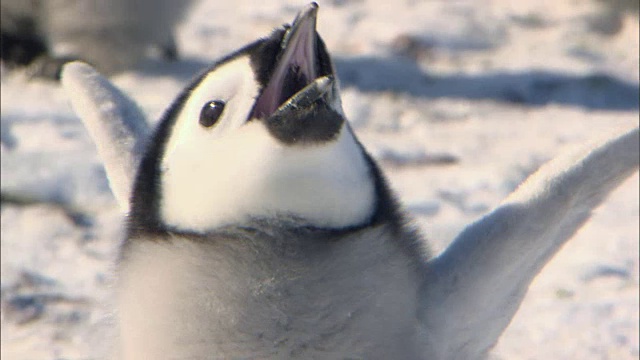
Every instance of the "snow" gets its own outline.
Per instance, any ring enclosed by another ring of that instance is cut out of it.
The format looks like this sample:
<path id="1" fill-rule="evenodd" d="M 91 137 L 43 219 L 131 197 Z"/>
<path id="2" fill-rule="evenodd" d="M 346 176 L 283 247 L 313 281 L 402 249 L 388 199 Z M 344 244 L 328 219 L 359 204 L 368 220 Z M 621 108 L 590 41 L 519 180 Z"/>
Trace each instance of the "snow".
<path id="1" fill-rule="evenodd" d="M 506 0 L 405 2 L 332 0 L 320 3 L 318 28 L 334 58 L 342 83 L 344 108 L 360 140 L 381 163 L 394 188 L 438 254 L 464 225 L 490 210 L 541 164 L 574 146 L 597 139 L 639 122 L 639 61 L 638 16 L 616 13 L 600 3 L 585 0 L 554 2 L 522 1 L 516 7 Z M 111 280 L 123 223 L 92 141 L 58 85 L 40 81 L 28 81 L 23 73 L 3 70 L 1 84 L 1 241 L 2 359 L 83 359 L 96 357 L 109 346 Z M 535 280 L 519 312 L 493 351 L 494 359 L 637 359 L 639 355 L 639 179 L 637 173 L 616 190 L 587 225 L 560 251 Z M 303 3 L 284 1 L 258 5 L 245 0 L 229 2 L 200 1 L 176 32 L 184 60 L 169 64 L 148 61 L 140 69 L 115 76 L 111 79 L 138 102 L 150 119 L 156 119 L 191 77 L 213 60 L 291 20 Z"/>

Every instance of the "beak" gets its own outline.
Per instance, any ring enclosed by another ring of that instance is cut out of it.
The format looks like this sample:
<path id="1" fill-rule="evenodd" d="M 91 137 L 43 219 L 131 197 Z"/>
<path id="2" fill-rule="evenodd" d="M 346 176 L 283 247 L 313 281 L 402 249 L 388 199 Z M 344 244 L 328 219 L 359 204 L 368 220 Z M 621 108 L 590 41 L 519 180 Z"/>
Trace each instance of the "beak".
<path id="1" fill-rule="evenodd" d="M 285 116 L 286 113 L 310 107 L 316 101 L 322 98 L 326 98 L 328 95 L 332 95 L 334 80 L 332 76 L 325 76 L 318 78 L 298 92 L 286 101 L 274 112 L 272 116 Z"/>
<path id="2" fill-rule="evenodd" d="M 305 102 L 314 101 L 327 92 L 328 86 L 326 82 L 333 83 L 332 79 L 325 77 L 318 79 L 317 43 L 316 22 L 318 7 L 317 3 L 311 3 L 297 15 L 292 25 L 285 34 L 281 43 L 282 48 L 279 59 L 268 83 L 255 103 L 253 114 L 253 118 L 266 118 L 270 116 L 281 107 L 298 106 L 299 101 Z M 325 79 L 316 84 L 316 80 Z"/>

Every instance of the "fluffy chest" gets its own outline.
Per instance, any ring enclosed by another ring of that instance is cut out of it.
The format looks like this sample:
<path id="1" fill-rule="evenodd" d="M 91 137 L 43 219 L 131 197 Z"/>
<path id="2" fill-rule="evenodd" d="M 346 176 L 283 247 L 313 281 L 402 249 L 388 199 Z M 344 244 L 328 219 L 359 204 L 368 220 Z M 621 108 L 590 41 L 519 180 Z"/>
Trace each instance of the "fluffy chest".
<path id="1" fill-rule="evenodd" d="M 130 246 L 120 269 L 120 321 L 124 358 L 187 358 L 192 359 L 216 357 L 227 358 L 305 358 L 317 356 L 328 358 L 381 358 L 413 350 L 416 299 L 415 276 L 408 260 L 398 248 L 389 244 L 381 232 L 371 232 L 369 238 L 349 238 L 333 243 L 291 244 L 284 240 L 275 247 L 259 239 L 219 239 L 209 242 L 174 239 L 170 241 L 137 241 Z"/>

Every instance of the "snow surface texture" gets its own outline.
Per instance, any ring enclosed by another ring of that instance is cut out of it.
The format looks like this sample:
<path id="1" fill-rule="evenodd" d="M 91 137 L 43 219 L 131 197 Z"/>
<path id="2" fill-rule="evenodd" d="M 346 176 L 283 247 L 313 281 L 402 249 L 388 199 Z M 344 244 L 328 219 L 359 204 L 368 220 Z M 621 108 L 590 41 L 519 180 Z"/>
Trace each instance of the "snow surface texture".
<path id="1" fill-rule="evenodd" d="M 517 184 L 544 162 L 578 144 L 597 139 L 638 122 L 638 18 L 586 1 L 552 3 L 520 2 L 515 9 L 506 1 L 476 2 L 407 2 L 392 5 L 383 1 L 321 1 L 318 28 L 333 55 L 342 81 L 344 107 L 360 139 L 384 167 L 393 185 L 438 254 L 463 227 L 498 204 Z M 24 74 L 3 72 L 1 93 L 2 217 L 2 359 L 90 359 L 108 344 L 103 329 L 111 327 L 109 313 L 111 271 L 122 230 L 122 219 L 91 140 L 58 85 L 26 81 Z M 543 270 L 532 285 L 524 303 L 492 353 L 495 359 L 633 359 L 639 356 L 638 303 L 638 177 L 637 173 L 617 190 L 591 220 Z M 188 79 L 211 61 L 291 20 L 303 4 L 291 2 L 258 6 L 244 0 L 229 5 L 205 0 L 196 5 L 177 33 L 184 60 L 174 64 L 150 63 L 111 79 L 139 103 L 151 119 L 156 119 Z"/>

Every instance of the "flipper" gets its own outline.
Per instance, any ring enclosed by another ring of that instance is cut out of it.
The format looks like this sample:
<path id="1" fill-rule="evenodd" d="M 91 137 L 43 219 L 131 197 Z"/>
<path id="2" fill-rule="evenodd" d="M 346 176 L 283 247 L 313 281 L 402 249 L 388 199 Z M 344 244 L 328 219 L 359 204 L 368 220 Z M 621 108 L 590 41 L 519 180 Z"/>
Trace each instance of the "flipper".
<path id="1" fill-rule="evenodd" d="M 122 210 L 127 213 L 129 209 L 129 198 L 139 162 L 143 154 L 145 144 L 150 135 L 150 130 L 144 115 L 133 100 L 119 90 L 90 66 L 81 62 L 72 62 L 65 65 L 62 72 L 62 85 L 68 93 L 74 110 L 80 117 L 96 145 L 106 170 L 110 186 Z"/>
<path id="2" fill-rule="evenodd" d="M 542 167 L 528 179 L 496 209 L 478 221 L 466 227 L 443 253 L 429 262 L 421 293 L 423 307 L 420 314 L 421 325 L 428 336 L 427 342 L 439 344 L 431 347 L 443 349 L 447 359 L 477 359 L 486 354 L 497 341 L 519 307 L 533 278 L 561 247 L 589 218 L 593 210 L 624 180 L 636 171 L 639 165 L 639 129 L 635 128 L 595 146 L 557 158 Z"/>

